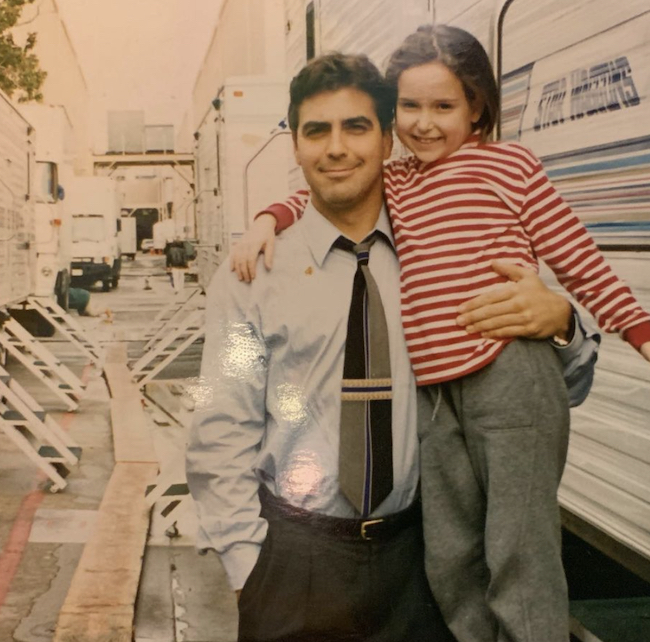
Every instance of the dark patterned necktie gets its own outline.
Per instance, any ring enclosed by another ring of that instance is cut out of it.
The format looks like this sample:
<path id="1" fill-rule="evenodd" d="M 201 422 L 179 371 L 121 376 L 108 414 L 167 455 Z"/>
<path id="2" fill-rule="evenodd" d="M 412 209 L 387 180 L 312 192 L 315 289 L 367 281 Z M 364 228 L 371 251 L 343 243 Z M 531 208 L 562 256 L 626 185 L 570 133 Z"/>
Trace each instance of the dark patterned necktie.
<path id="1" fill-rule="evenodd" d="M 337 239 L 335 246 L 354 253 L 357 258 L 357 269 L 354 279 L 345 351 L 341 415 L 339 461 L 339 481 L 341 490 L 362 516 L 368 516 L 388 496 L 393 486 L 392 449 L 392 389 L 388 333 L 384 311 L 377 285 L 368 267 L 370 248 L 381 233 L 375 232 L 357 245 L 342 236 Z"/>

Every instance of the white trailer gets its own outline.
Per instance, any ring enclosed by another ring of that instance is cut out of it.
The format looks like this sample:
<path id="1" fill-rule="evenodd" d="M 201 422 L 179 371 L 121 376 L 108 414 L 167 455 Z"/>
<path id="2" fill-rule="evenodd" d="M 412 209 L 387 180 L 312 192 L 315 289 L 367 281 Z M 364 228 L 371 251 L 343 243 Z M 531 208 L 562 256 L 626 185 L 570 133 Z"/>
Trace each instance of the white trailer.
<path id="1" fill-rule="evenodd" d="M 288 188 L 289 149 L 290 137 L 280 125 L 287 112 L 287 89 L 284 77 L 243 76 L 227 79 L 195 135 L 196 143 L 195 147 L 197 191 L 198 278 L 201 287 L 206 288 L 213 273 L 229 253 L 232 243 L 238 240 L 250 223 L 250 218 L 263 204 L 286 195 Z"/>
<path id="2" fill-rule="evenodd" d="M 43 300 L 33 298 L 36 261 L 34 225 L 34 151 L 33 128 L 2 92 L 0 93 L 0 209 L 0 356 L 4 365 L 4 355 L 9 354 L 23 365 L 72 411 L 79 407 L 76 398 L 82 394 L 83 386 L 73 373 L 32 336 L 12 315 L 25 309 L 29 312 Z M 81 450 L 8 371 L 0 366 L 0 431 L 48 477 L 53 491 L 64 488 L 66 483 L 64 478 L 71 466 L 77 463 Z M 63 332 L 67 332 L 66 313 L 53 302 L 48 302 L 43 314 L 49 316 Z M 84 331 L 74 337 L 78 346 Z"/>
<path id="3" fill-rule="evenodd" d="M 78 287 L 89 287 L 100 280 L 104 291 L 117 287 L 121 270 L 121 256 L 118 238 L 118 223 L 120 210 L 115 181 L 105 177 L 77 177 L 72 181 L 66 195 L 66 206 L 72 221 L 72 258 L 71 269 L 72 285 Z"/>
<path id="4" fill-rule="evenodd" d="M 24 301 L 33 291 L 34 268 L 36 260 L 34 238 L 34 196 L 31 184 L 34 168 L 33 128 L 17 110 L 4 94 L 0 91 L 0 162 L 2 162 L 2 172 L 0 176 L 0 308 Z"/>
<path id="5" fill-rule="evenodd" d="M 21 111 L 35 129 L 36 170 L 35 183 L 35 229 L 36 259 L 34 295 L 40 297 L 55 297 L 60 306 L 67 310 L 70 279 L 71 245 L 71 226 L 63 201 L 65 185 L 73 174 L 70 150 L 73 135 L 72 127 L 64 107 L 35 103 L 21 106 Z"/>

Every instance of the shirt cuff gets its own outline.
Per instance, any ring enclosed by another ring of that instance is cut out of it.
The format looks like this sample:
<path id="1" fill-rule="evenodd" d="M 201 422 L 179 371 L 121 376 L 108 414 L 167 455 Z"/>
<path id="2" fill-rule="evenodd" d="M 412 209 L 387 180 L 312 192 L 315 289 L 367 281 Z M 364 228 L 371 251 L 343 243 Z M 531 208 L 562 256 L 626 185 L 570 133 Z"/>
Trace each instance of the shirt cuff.
<path id="1" fill-rule="evenodd" d="M 276 220 L 276 234 L 289 227 L 294 223 L 294 217 L 292 212 L 285 204 L 272 204 L 264 210 L 256 215 L 255 218 L 256 219 L 263 214 L 272 214 Z"/>
<path id="2" fill-rule="evenodd" d="M 232 546 L 225 552 L 220 555 L 221 561 L 228 577 L 229 583 L 231 587 L 234 591 L 242 589 L 245 583 L 257 562 L 261 549 L 261 545 L 252 543 L 250 544 L 241 543 Z"/>
<path id="3" fill-rule="evenodd" d="M 650 322 L 645 321 L 626 330 L 623 334 L 624 339 L 636 349 L 639 350 L 643 344 L 650 341 Z"/>
<path id="4" fill-rule="evenodd" d="M 572 306 L 573 312 L 572 325 L 573 333 L 569 340 L 561 343 L 552 338 L 548 340 L 554 348 L 560 352 L 571 354 L 564 354 L 562 358 L 580 354 L 587 339 L 593 339 L 600 343 L 600 337 L 596 331 L 586 329 L 578 312 Z"/>

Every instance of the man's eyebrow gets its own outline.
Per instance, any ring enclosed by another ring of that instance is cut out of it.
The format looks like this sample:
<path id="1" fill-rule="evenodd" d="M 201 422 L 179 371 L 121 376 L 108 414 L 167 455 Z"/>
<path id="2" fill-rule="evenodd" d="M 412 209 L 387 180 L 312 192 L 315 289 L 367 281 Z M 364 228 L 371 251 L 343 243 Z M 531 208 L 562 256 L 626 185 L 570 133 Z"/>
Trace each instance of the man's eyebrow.
<path id="1" fill-rule="evenodd" d="M 353 126 L 361 124 L 371 126 L 373 125 L 372 121 L 368 118 L 364 116 L 359 116 L 346 119 L 343 122 L 344 126 Z"/>

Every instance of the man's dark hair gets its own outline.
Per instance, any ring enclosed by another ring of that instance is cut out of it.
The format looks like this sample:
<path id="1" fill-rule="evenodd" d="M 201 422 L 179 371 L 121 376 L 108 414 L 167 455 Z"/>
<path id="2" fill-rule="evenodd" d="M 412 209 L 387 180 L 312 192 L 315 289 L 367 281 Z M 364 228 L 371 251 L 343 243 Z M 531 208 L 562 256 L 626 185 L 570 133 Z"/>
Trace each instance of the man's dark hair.
<path id="1" fill-rule="evenodd" d="M 365 55 L 346 55 L 335 52 L 312 59 L 293 79 L 290 86 L 290 101 L 288 117 L 290 128 L 295 137 L 298 129 L 300 105 L 307 99 L 318 94 L 348 88 L 356 89 L 369 95 L 373 101 L 377 117 L 382 131 L 390 131 L 393 115 L 393 103 L 390 90 L 378 69 Z"/>

